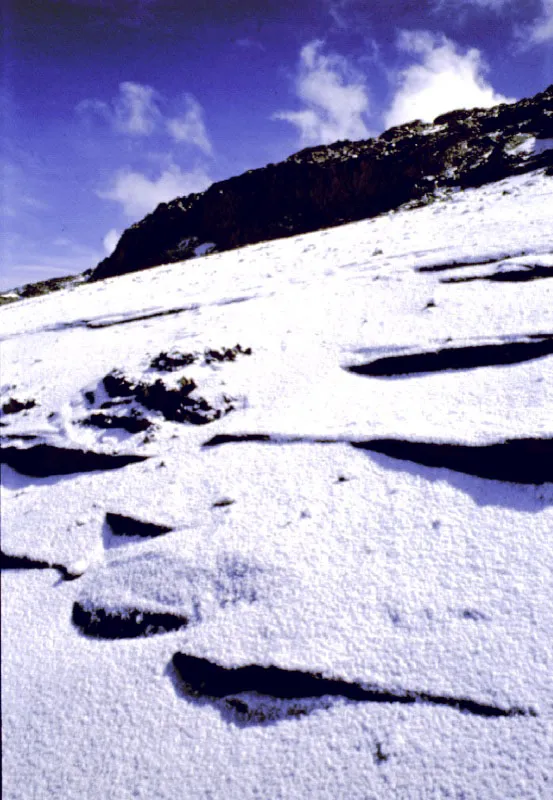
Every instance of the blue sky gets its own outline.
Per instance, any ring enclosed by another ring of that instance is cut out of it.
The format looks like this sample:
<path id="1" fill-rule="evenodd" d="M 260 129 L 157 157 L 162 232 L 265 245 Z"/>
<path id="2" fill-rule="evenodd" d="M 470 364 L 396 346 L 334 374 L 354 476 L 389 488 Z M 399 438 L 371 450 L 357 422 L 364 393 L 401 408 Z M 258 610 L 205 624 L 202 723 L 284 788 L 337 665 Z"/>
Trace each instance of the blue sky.
<path id="1" fill-rule="evenodd" d="M 553 0 L 4 0 L 2 14 L 2 218 L 2 288 L 90 268 L 112 250 L 122 230 L 152 210 L 161 201 L 206 188 L 211 182 L 285 158 L 302 147 L 343 138 L 365 138 L 412 118 L 430 119 L 451 108 L 489 105 L 534 94 L 553 82 Z"/>

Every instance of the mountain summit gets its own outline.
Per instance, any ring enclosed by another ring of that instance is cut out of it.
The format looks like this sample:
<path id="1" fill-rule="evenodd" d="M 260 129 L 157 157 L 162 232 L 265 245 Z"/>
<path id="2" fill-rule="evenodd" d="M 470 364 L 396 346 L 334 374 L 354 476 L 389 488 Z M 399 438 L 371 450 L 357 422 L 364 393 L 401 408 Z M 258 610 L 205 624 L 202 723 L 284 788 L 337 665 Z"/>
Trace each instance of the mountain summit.
<path id="1" fill-rule="evenodd" d="M 182 261 L 210 252 L 221 252 L 254 243 L 308 232 L 374 216 L 413 201 L 424 203 L 440 192 L 477 186 L 553 164 L 553 150 L 542 141 L 553 138 L 553 84 L 543 92 L 513 104 L 502 104 L 489 109 L 457 110 L 438 116 L 431 125 L 419 120 L 391 128 L 377 138 L 354 142 L 348 141 L 304 149 L 285 160 L 214 184 L 203 193 L 188 195 L 160 205 L 150 214 L 124 232 L 113 253 L 97 265 L 89 279 L 94 281 L 167 263 Z"/>

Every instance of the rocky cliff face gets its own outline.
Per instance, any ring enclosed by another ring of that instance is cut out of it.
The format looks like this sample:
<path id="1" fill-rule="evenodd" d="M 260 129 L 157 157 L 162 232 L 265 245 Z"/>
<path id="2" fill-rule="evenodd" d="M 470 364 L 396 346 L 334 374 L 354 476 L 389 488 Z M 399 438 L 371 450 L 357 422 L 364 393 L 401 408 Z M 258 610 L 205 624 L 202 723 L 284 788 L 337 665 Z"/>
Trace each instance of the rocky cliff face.
<path id="1" fill-rule="evenodd" d="M 307 232 L 377 215 L 412 201 L 426 202 L 438 191 L 476 186 L 541 167 L 553 169 L 553 85 L 535 97 L 509 105 L 503 104 L 490 109 L 459 110 L 440 115 L 431 125 L 416 121 L 389 129 L 377 138 L 357 142 L 343 141 L 330 145 L 305 149 L 276 165 L 270 165 L 212 185 L 207 191 L 160 204 L 153 212 L 124 232 L 114 252 L 93 270 L 90 280 L 98 280 L 167 263 L 185 260 L 208 252 L 223 251 L 253 243 Z"/>

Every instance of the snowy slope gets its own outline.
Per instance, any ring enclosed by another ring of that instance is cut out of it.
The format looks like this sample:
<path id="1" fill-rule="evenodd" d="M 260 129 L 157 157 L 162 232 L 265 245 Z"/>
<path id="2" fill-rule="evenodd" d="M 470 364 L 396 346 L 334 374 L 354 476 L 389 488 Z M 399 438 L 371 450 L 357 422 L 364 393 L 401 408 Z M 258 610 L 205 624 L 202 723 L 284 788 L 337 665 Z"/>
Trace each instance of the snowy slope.
<path id="1" fill-rule="evenodd" d="M 540 171 L 443 198 L 424 208 L 400 210 L 376 219 L 137 273 L 4 307 L 0 312 L 3 408 L 2 486 L 3 786 L 5 798 L 478 798 L 547 798 L 553 792 L 553 553 L 553 213 L 553 179 Z"/>

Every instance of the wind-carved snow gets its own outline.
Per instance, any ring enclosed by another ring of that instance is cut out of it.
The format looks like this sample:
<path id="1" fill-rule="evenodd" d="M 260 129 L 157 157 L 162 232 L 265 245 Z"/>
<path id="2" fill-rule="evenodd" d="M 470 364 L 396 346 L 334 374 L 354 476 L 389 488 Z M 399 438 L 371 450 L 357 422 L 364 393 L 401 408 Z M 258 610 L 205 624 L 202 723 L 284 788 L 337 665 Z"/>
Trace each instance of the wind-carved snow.
<path id="1" fill-rule="evenodd" d="M 107 639 L 124 639 L 155 635 L 201 623 L 214 607 L 223 608 L 227 605 L 241 602 L 255 603 L 262 592 L 262 569 L 242 560 L 239 555 L 224 555 L 217 567 L 212 569 L 192 564 L 172 553 L 168 558 L 164 553 L 148 552 L 113 558 L 109 563 L 88 574 L 73 606 L 72 621 L 85 635 Z"/>
<path id="2" fill-rule="evenodd" d="M 352 365 L 346 368 L 352 373 L 374 377 L 383 377 L 406 376 L 452 370 L 467 370 L 481 367 L 507 365 L 519 363 L 545 357 L 553 354 L 553 334 L 531 334 L 518 337 L 504 336 L 493 342 L 484 343 L 481 337 L 475 337 L 459 346 L 449 338 L 443 345 L 427 351 L 399 351 L 395 349 L 393 353 L 385 352 L 365 363 Z"/>
<path id="3" fill-rule="evenodd" d="M 330 709 L 334 698 L 344 698 L 350 701 L 409 705 L 417 703 L 425 703 L 453 708 L 461 712 L 485 717 L 536 716 L 535 709 L 507 708 L 479 703 L 470 699 L 427 694 L 406 689 L 389 691 L 370 684 L 354 683 L 309 672 L 283 669 L 273 666 L 248 665 L 236 668 L 229 668 L 183 653 L 176 653 L 172 659 L 176 674 L 176 688 L 190 698 L 210 700 L 228 718 L 244 725 L 251 724 L 273 723 L 289 717 L 296 717 L 308 714 L 321 708 Z M 317 699 L 323 699 L 323 704 L 317 703 Z"/>
<path id="4" fill-rule="evenodd" d="M 149 270 L 2 307 L 0 314 L 2 345 L 2 493 L 4 793 L 6 797 L 91 797 L 336 798 L 547 797 L 553 768 L 548 733 L 553 720 L 553 647 L 552 576 L 553 304 L 551 215 L 553 179 L 541 170 L 350 225 Z"/>

